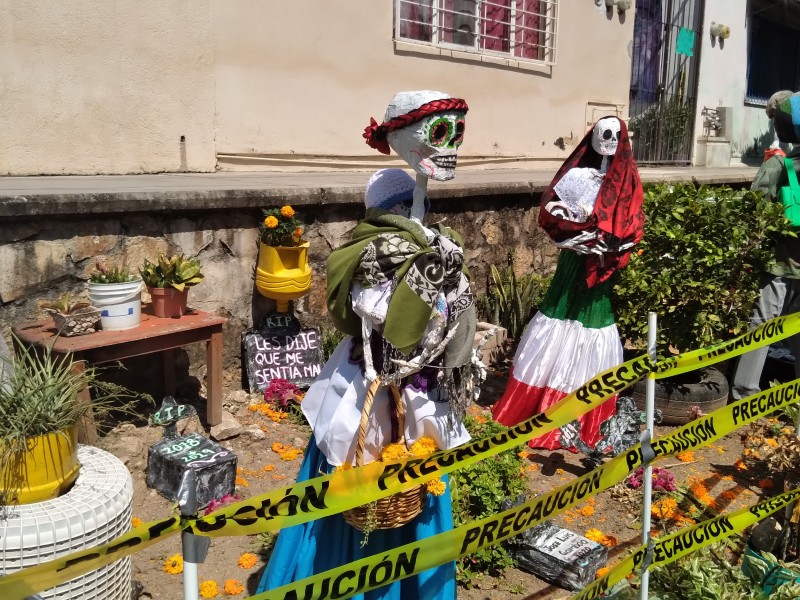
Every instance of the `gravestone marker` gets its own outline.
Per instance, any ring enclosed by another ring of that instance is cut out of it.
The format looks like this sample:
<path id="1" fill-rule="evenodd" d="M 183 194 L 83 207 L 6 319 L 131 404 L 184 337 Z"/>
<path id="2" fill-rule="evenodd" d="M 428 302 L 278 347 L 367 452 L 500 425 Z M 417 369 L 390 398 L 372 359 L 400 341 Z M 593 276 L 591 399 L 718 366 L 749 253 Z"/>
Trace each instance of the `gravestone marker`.
<path id="1" fill-rule="evenodd" d="M 258 329 L 248 330 L 243 335 L 244 353 L 250 391 L 264 391 L 273 379 L 284 379 L 300 387 L 308 387 L 320 372 L 323 363 L 320 330 L 315 328 L 302 328 L 298 320 L 292 315 L 284 313 L 275 313 L 265 318 Z"/>

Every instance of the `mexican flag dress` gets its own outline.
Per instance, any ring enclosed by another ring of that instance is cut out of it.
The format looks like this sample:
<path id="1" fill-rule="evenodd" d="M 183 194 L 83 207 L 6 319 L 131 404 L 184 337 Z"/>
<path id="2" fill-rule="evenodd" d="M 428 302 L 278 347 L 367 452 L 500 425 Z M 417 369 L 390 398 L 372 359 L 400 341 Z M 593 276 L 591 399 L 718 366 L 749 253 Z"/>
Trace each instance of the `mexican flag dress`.
<path id="1" fill-rule="evenodd" d="M 621 129 L 617 150 L 605 172 L 601 171 L 602 158 L 591 146 L 591 129 L 559 170 L 542 197 L 538 223 L 561 249 L 554 277 L 539 310 L 528 324 L 518 346 L 504 395 L 493 407 L 493 418 L 503 425 L 513 426 L 547 409 L 599 373 L 622 362 L 622 348 L 611 304 L 611 275 L 628 263 L 631 248 L 643 235 L 642 189 L 624 122 L 620 121 Z M 544 208 L 563 200 L 558 194 L 565 186 L 558 183 L 562 180 L 595 181 L 585 221 L 579 222 L 556 216 Z M 616 396 L 579 418 L 580 438 L 593 449 L 600 439 L 600 424 L 615 413 Z M 561 449 L 561 430 L 555 430 L 529 442 L 532 448 Z M 566 448 L 575 451 L 574 443 Z"/>

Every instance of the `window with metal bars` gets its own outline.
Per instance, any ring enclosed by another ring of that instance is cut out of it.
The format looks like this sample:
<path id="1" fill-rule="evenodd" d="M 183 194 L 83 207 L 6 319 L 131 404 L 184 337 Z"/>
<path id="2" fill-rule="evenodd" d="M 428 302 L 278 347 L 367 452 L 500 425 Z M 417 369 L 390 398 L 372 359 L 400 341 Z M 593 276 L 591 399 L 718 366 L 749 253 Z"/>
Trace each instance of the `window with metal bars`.
<path id="1" fill-rule="evenodd" d="M 753 2 L 750 15 L 746 99 L 750 102 L 764 104 L 773 93 L 780 90 L 797 90 L 800 85 L 800 8 L 790 4 L 782 5 L 762 0 Z"/>
<path id="2" fill-rule="evenodd" d="M 399 40 L 451 49 L 553 65 L 556 61 L 556 44 L 558 0 L 395 0 L 396 15 L 395 22 L 395 37 Z"/>

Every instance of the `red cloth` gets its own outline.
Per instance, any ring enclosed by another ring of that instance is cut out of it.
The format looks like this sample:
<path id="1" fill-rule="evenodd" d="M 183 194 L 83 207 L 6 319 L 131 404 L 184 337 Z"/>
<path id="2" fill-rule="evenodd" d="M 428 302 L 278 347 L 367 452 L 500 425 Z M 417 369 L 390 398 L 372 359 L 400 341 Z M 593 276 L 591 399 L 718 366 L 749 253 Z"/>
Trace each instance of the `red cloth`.
<path id="1" fill-rule="evenodd" d="M 548 202 L 559 199 L 553 188 L 569 169 L 573 168 L 600 167 L 602 158 L 591 146 L 593 130 L 589 130 L 576 148 L 560 168 L 542 196 L 538 223 L 554 241 L 561 242 L 585 230 L 600 229 L 607 245 L 612 248 L 617 247 L 623 243 L 640 241 L 643 235 L 644 215 L 642 210 L 643 194 L 637 167 L 633 156 L 625 123 L 620 119 L 620 137 L 617 149 L 599 191 L 592 215 L 586 222 L 578 223 L 555 217 L 544 209 Z M 620 252 L 605 253 L 601 256 L 590 254 L 587 260 L 586 284 L 589 288 L 606 280 L 618 269 L 623 268 L 628 262 L 631 249 Z"/>

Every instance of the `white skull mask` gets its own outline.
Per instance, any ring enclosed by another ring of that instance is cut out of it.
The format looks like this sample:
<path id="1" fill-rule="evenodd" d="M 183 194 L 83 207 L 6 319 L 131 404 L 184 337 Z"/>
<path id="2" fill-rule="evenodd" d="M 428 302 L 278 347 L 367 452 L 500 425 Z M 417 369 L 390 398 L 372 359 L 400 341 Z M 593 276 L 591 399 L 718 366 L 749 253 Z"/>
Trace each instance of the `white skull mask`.
<path id="1" fill-rule="evenodd" d="M 389 133 L 386 138 L 391 148 L 412 167 L 414 171 L 428 178 L 440 181 L 454 179 L 457 156 L 457 150 L 463 141 L 465 125 L 465 114 L 459 111 L 445 111 L 435 113 L 421 120 Z M 396 95 L 387 109 L 385 118 L 386 122 L 397 116 L 406 114 L 433 100 L 446 99 L 451 97 L 440 92 L 420 91 L 416 92 L 403 92 Z"/>
<path id="2" fill-rule="evenodd" d="M 592 148 L 599 154 L 603 156 L 613 156 L 616 152 L 618 146 L 621 126 L 618 118 L 614 117 L 609 117 L 598 120 L 594 127 L 592 138 Z"/>

